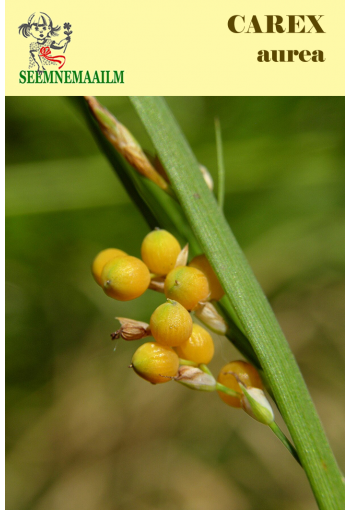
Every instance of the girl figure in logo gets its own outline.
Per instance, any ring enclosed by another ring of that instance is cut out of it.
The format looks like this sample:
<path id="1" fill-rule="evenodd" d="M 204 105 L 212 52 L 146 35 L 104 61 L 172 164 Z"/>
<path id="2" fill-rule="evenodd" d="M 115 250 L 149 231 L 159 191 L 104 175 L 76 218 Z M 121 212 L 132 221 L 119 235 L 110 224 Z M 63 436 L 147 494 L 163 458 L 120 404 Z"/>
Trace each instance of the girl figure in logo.
<path id="1" fill-rule="evenodd" d="M 29 54 L 29 69 L 36 67 L 38 72 L 41 72 L 45 70 L 44 64 L 47 65 L 56 65 L 56 63 L 46 59 L 39 54 L 42 47 L 48 47 L 52 49 L 61 49 L 67 46 L 71 39 L 69 35 L 58 43 L 57 43 L 51 38 L 58 36 L 58 32 L 61 28 L 59 25 L 54 27 L 51 19 L 48 15 L 42 12 L 35 12 L 28 18 L 28 22 L 19 26 L 19 33 L 26 37 L 32 36 L 36 41 L 30 44 Z"/>

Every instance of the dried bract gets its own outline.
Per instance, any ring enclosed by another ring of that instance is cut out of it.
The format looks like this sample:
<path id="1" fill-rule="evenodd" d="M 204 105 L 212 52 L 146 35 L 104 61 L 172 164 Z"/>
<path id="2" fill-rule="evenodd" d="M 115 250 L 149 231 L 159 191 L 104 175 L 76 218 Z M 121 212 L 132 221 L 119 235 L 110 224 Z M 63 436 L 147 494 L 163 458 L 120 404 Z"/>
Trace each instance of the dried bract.
<path id="1" fill-rule="evenodd" d="M 115 317 L 120 322 L 121 326 L 119 330 L 112 334 L 112 339 L 116 339 L 121 338 L 128 341 L 141 339 L 151 335 L 150 328 L 148 324 L 143 322 L 121 317 Z"/>
<path id="2" fill-rule="evenodd" d="M 178 374 L 174 380 L 192 389 L 203 391 L 215 391 L 216 387 L 216 381 L 213 376 L 210 375 L 195 367 L 184 365 L 179 367 Z"/>

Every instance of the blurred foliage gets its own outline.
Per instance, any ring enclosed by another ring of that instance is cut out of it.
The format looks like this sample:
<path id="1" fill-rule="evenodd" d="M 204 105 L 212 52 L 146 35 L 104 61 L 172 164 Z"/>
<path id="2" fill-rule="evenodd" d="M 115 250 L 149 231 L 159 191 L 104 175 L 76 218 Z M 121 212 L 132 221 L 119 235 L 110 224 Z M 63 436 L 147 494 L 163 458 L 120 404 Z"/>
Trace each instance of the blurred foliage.
<path id="1" fill-rule="evenodd" d="M 162 302 L 162 295 L 149 291 L 136 301 L 121 304 L 105 296 L 90 276 L 90 264 L 97 251 L 113 245 L 139 257 L 141 242 L 148 228 L 101 154 L 73 102 L 67 97 L 6 97 L 6 304 L 7 510 L 122 510 L 141 509 L 188 510 L 255 509 L 308 510 L 317 508 L 303 472 L 268 430 L 237 410 L 224 406 L 217 396 L 190 391 L 174 383 L 152 387 L 127 369 L 136 343 L 112 343 L 108 335 L 117 328 L 115 314 L 147 321 L 156 305 Z M 169 103 L 200 162 L 208 167 L 216 181 L 215 115 L 220 117 L 227 175 L 225 213 L 275 311 L 305 377 L 341 467 L 343 467 L 344 325 L 344 97 L 169 97 Z M 138 118 L 126 97 L 102 97 L 102 101 L 148 150 L 152 148 Z M 239 357 L 230 343 L 216 336 L 216 355 L 211 367 L 216 374 L 224 363 Z"/>

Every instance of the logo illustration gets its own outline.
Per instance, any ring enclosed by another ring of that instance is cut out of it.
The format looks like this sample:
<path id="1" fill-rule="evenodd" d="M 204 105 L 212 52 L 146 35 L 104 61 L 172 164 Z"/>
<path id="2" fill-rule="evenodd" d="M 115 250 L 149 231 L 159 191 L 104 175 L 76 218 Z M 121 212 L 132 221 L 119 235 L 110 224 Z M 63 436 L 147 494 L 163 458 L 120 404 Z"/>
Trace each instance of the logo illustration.
<path id="1" fill-rule="evenodd" d="M 29 64 L 28 68 L 36 70 L 40 74 L 44 72 L 47 66 L 54 66 L 60 70 L 64 65 L 66 60 L 66 55 L 52 55 L 51 50 L 63 50 L 64 54 L 70 41 L 72 32 L 70 23 L 64 23 L 63 27 L 66 37 L 56 43 L 53 38 L 59 37 L 60 26 L 54 26 L 52 20 L 46 13 L 40 12 L 35 12 L 28 17 L 28 22 L 19 26 L 19 34 L 21 34 L 26 38 L 31 37 L 36 40 L 30 43 L 29 50 Z"/>

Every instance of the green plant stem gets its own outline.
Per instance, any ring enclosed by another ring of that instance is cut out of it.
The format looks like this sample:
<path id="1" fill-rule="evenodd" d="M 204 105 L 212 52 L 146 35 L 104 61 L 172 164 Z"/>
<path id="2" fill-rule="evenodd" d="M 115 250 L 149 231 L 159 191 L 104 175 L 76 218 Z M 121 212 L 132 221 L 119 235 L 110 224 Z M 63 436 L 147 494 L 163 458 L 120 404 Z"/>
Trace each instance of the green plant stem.
<path id="1" fill-rule="evenodd" d="M 179 358 L 179 364 L 185 366 L 189 366 L 198 367 L 198 363 L 196 363 L 190 360 L 186 360 L 181 358 Z"/>
<path id="2" fill-rule="evenodd" d="M 225 187 L 225 170 L 223 154 L 223 150 L 221 130 L 220 122 L 218 118 L 215 118 L 215 130 L 217 153 L 218 177 L 218 203 L 219 207 L 223 210 L 224 205 Z"/>
<path id="3" fill-rule="evenodd" d="M 272 422 L 272 423 L 268 425 L 274 433 L 287 449 L 290 452 L 300 465 L 301 465 L 301 463 L 298 454 L 296 450 L 292 444 L 280 428 L 276 423 L 277 422 Z"/>
<path id="4" fill-rule="evenodd" d="M 197 162 L 188 144 L 163 98 L 157 97 L 133 97 L 132 102 L 151 138 L 190 225 L 215 271 L 242 326 L 243 332 L 251 344 L 260 362 L 294 442 L 319 506 L 323 510 L 339 510 L 343 508 L 345 497 L 342 476 L 334 457 L 298 366 L 271 308 L 212 194 L 203 181 Z"/>
<path id="5" fill-rule="evenodd" d="M 230 396 L 237 397 L 235 398 L 241 399 L 242 395 L 242 393 L 238 392 L 227 387 L 218 382 L 216 384 L 216 390 L 219 391 L 220 391 Z"/>
<path id="6" fill-rule="evenodd" d="M 207 365 L 203 364 L 199 364 L 199 368 L 204 372 L 213 377 L 214 377 L 212 373 L 208 367 Z"/>

